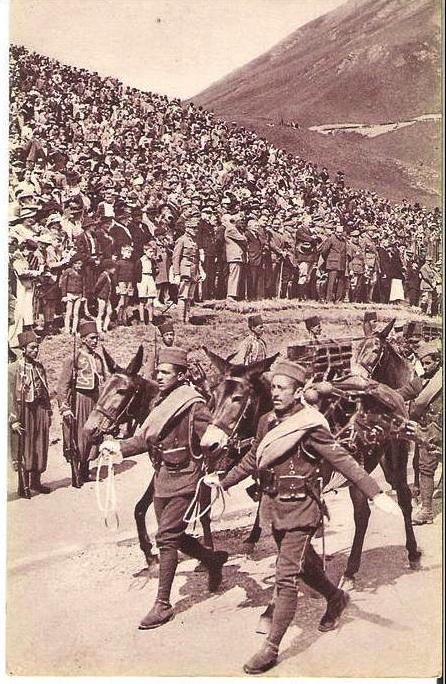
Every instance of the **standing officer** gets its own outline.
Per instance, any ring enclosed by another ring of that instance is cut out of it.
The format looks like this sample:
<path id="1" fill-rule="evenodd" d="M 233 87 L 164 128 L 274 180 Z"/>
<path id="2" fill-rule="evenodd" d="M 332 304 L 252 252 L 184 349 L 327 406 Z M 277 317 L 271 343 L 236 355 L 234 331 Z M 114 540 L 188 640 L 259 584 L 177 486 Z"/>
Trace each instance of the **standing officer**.
<path id="1" fill-rule="evenodd" d="M 155 469 L 154 488 L 154 504 L 158 527 L 156 538 L 160 561 L 158 591 L 155 604 L 139 625 L 139 629 L 145 630 L 157 628 L 175 617 L 170 601 L 171 589 L 178 562 L 178 550 L 201 561 L 207 568 L 209 575 L 209 591 L 217 591 L 222 579 L 222 568 L 228 557 L 225 551 L 214 551 L 203 546 L 194 538 L 185 533 L 187 525 L 183 518 L 192 504 L 198 482 L 204 471 L 202 458 L 200 454 L 200 440 L 211 420 L 211 416 L 201 395 L 187 383 L 187 352 L 177 347 L 160 349 L 157 376 L 160 393 L 139 434 L 123 441 L 105 440 L 100 449 L 117 456 L 128 457 L 148 451 Z"/>
<path id="2" fill-rule="evenodd" d="M 173 263 L 172 265 L 174 276 L 179 282 L 178 298 L 183 319 L 186 324 L 189 321 L 190 311 L 199 279 L 199 250 L 196 239 L 197 228 L 200 221 L 200 214 L 190 209 L 184 221 L 185 233 L 175 243 L 173 254 Z"/>
<path id="3" fill-rule="evenodd" d="M 73 353 L 65 363 L 62 369 L 57 389 L 57 395 L 59 406 L 63 421 L 64 444 L 70 444 L 69 434 L 74 425 L 75 439 L 80 459 L 80 481 L 72 485 L 78 487 L 90 480 L 89 471 L 89 461 L 97 457 L 97 448 L 88 444 L 83 433 L 83 427 L 87 420 L 99 397 L 99 390 L 105 379 L 105 365 L 103 359 L 96 351 L 99 337 L 95 321 L 84 321 L 79 324 L 79 332 L 81 343 L 78 351 L 74 346 Z"/>
<path id="4" fill-rule="evenodd" d="M 19 474 L 19 482 L 18 495 L 23 498 L 31 498 L 31 491 L 46 494 L 52 491 L 41 483 L 41 474 L 46 471 L 48 457 L 49 433 L 52 412 L 45 369 L 37 359 L 39 348 L 39 340 L 32 329 L 18 334 L 18 343 L 24 355 L 9 366 L 9 423 L 11 431 L 11 455 L 14 468 Z"/>
<path id="5" fill-rule="evenodd" d="M 442 383 L 441 352 L 437 341 L 431 341 L 420 346 L 416 353 L 424 369 L 423 388 L 415 399 L 410 403 L 410 418 L 420 423 L 422 435 L 430 442 L 429 447 L 425 444 L 419 445 L 419 483 L 421 506 L 415 513 L 412 519 L 414 524 L 420 525 L 433 523 L 432 501 L 434 493 L 434 477 L 441 453 L 442 433 Z"/>
<path id="6" fill-rule="evenodd" d="M 276 664 L 280 643 L 295 614 L 297 603 L 297 584 L 299 576 L 311 587 L 321 593 L 327 599 L 327 609 L 319 624 L 319 631 L 334 630 L 349 600 L 348 594 L 335 586 L 325 574 L 320 559 L 309 542 L 321 523 L 321 505 L 315 492 L 319 461 L 325 459 L 381 508 L 389 512 L 399 512 L 398 506 L 380 491 L 379 486 L 332 436 L 326 418 L 314 408 L 301 404 L 301 391 L 305 381 L 305 369 L 289 361 L 280 361 L 273 371 L 271 388 L 274 410 L 261 417 L 253 446 L 240 463 L 221 482 L 225 490 L 252 474 L 257 473 L 262 493 L 260 515 L 264 523 L 270 523 L 278 549 L 276 568 L 276 598 L 271 627 L 266 642 L 260 650 L 244 667 L 245 672 L 252 674 L 264 672 Z"/>

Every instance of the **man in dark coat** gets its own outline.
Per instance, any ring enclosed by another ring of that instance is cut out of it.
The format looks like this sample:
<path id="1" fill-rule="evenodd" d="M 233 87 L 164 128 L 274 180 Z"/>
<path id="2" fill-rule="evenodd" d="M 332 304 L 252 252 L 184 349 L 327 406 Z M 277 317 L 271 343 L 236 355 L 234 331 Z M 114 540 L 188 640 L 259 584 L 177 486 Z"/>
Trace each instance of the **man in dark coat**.
<path id="1" fill-rule="evenodd" d="M 174 618 L 174 611 L 170 603 L 171 590 L 178 562 L 178 551 L 200 560 L 207 568 L 209 575 L 209 591 L 217 591 L 222 579 L 222 568 L 228 557 L 226 552 L 214 551 L 203 546 L 197 540 L 186 533 L 187 523 L 184 519 L 193 501 L 197 485 L 204 471 L 200 451 L 200 440 L 211 420 L 211 416 L 201 395 L 187 383 L 186 377 L 188 360 L 186 351 L 177 347 L 160 349 L 157 370 L 157 377 L 160 393 L 138 435 L 123 441 L 106 440 L 100 449 L 114 456 L 125 458 L 148 451 L 155 469 L 154 490 L 154 503 L 158 526 L 156 538 L 160 558 L 158 590 L 154 606 L 140 623 L 139 628 L 145 630 L 157 628 Z"/>
<path id="2" fill-rule="evenodd" d="M 202 252 L 202 257 L 203 267 L 206 277 L 202 285 L 202 297 L 203 301 L 215 299 L 216 263 L 216 238 L 215 234 L 216 224 L 216 219 L 210 208 L 204 208 L 201 213 L 201 218 L 197 232 L 197 246 Z"/>
<path id="3" fill-rule="evenodd" d="M 327 599 L 327 609 L 319 624 L 319 630 L 325 632 L 336 628 L 349 600 L 348 594 L 335 586 L 325 574 L 321 561 L 311 545 L 311 539 L 321 523 L 322 507 L 318 502 L 316 485 L 319 462 L 324 458 L 381 509 L 399 515 L 399 507 L 381 491 L 378 485 L 340 444 L 332 437 L 326 418 L 313 407 L 304 406 L 300 400 L 300 392 L 306 380 L 304 368 L 289 361 L 281 361 L 273 371 L 271 388 L 274 410 L 261 417 L 256 437 L 250 450 L 238 465 L 233 468 L 220 484 L 226 490 L 255 472 L 258 476 L 262 493 L 260 513 L 262 521 L 271 524 L 278 551 L 276 566 L 276 596 L 271 626 L 266 642 L 257 654 L 243 668 L 249 674 L 257 674 L 272 668 L 277 661 L 279 645 L 295 614 L 297 603 L 297 586 L 299 577 Z"/>
<path id="4" fill-rule="evenodd" d="M 263 299 L 265 292 L 264 281 L 263 258 L 263 250 L 266 244 L 254 219 L 250 219 L 245 233 L 247 241 L 247 263 L 246 267 L 247 275 L 247 295 L 249 300 L 258 300 Z"/>
<path id="5" fill-rule="evenodd" d="M 22 471 L 19 480 L 18 496 L 31 499 L 31 491 L 46 494 L 52 491 L 41 483 L 41 474 L 46 471 L 48 457 L 49 433 L 52 412 L 45 369 L 37 359 L 39 348 L 38 338 L 32 329 L 18 334 L 19 345 L 23 352 L 23 357 L 9 365 L 9 406 L 10 450 L 14 469 Z"/>
<path id="6" fill-rule="evenodd" d="M 345 277 L 347 258 L 347 245 L 343 227 L 342 225 L 338 225 L 335 229 L 334 233 L 325 240 L 320 247 L 320 251 L 325 261 L 325 268 L 328 274 L 327 290 L 327 294 L 326 298 L 328 302 L 338 302 L 343 300 L 345 292 Z"/>

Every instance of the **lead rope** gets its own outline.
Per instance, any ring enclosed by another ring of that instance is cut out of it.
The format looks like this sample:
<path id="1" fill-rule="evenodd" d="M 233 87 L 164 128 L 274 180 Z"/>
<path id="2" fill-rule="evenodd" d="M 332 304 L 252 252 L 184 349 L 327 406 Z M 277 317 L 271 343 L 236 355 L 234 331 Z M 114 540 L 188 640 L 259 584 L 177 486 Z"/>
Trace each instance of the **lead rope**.
<path id="1" fill-rule="evenodd" d="M 221 484 L 214 485 L 216 492 L 208 505 L 202 510 L 200 510 L 200 490 L 202 485 L 208 486 L 205 481 L 206 473 L 198 480 L 194 496 L 190 504 L 183 517 L 183 521 L 188 524 L 193 523 L 193 529 L 195 529 L 196 523 L 207 513 L 211 510 L 213 506 L 217 501 L 221 501 L 221 509 L 219 513 L 212 521 L 219 521 L 222 517 L 225 511 L 226 506 L 224 490 Z"/>
<path id="2" fill-rule="evenodd" d="M 96 476 L 95 489 L 96 498 L 98 509 L 103 515 L 105 527 L 109 528 L 109 516 L 112 515 L 116 524 L 116 529 L 118 529 L 120 523 L 118 514 L 116 508 L 116 492 L 114 472 L 113 461 L 113 454 L 109 453 L 105 455 L 102 451 L 99 456 Z M 105 497 L 102 502 L 100 488 L 100 471 L 104 465 L 107 469 L 107 477 L 105 483 Z"/>

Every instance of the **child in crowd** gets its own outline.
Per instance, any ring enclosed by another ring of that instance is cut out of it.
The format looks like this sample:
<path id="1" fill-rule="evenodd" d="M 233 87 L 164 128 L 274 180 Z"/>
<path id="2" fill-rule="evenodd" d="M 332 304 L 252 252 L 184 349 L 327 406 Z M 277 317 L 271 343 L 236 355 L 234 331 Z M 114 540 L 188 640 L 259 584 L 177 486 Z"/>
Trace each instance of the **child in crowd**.
<path id="1" fill-rule="evenodd" d="M 127 309 L 130 297 L 132 297 L 134 293 L 133 283 L 135 282 L 135 264 L 132 258 L 133 248 L 129 245 L 123 245 L 121 248 L 121 258 L 116 260 L 116 292 L 119 297 L 117 308 L 117 321 L 118 325 L 127 325 L 128 321 L 127 313 Z"/>
<path id="2" fill-rule="evenodd" d="M 154 301 L 157 296 L 157 290 L 155 282 L 155 277 L 157 272 L 156 263 L 156 247 L 155 243 L 149 243 L 144 245 L 143 250 L 143 254 L 136 264 L 136 273 L 137 287 L 139 302 L 139 313 L 141 323 L 145 323 L 145 309 L 147 312 L 149 323 L 153 323 L 154 307 Z"/>
<path id="3" fill-rule="evenodd" d="M 98 279 L 95 288 L 95 295 L 98 301 L 98 312 L 96 320 L 98 332 L 107 332 L 109 328 L 112 306 L 110 299 L 113 288 L 116 269 L 115 261 L 105 259 L 102 265 L 103 270 Z"/>
<path id="4" fill-rule="evenodd" d="M 70 267 L 62 273 L 59 284 L 62 296 L 62 301 L 66 303 L 65 317 L 64 322 L 64 332 L 67 334 L 75 334 L 78 326 L 80 308 L 84 295 L 84 278 L 82 271 L 83 261 L 78 256 L 74 256 Z"/>

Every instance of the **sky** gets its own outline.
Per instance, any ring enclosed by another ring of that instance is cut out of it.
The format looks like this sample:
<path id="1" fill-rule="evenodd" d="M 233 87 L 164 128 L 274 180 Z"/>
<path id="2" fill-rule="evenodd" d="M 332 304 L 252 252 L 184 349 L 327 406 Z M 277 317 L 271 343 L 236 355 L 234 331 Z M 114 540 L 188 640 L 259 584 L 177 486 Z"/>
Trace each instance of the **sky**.
<path id="1" fill-rule="evenodd" d="M 212 83 L 261 54 L 302 25 L 342 4 L 344 0 L 10 0 L 10 40 L 70 64 L 98 71 L 102 75 L 115 76 L 132 86 L 165 94 L 171 97 L 187 98 L 196 95 Z"/>

